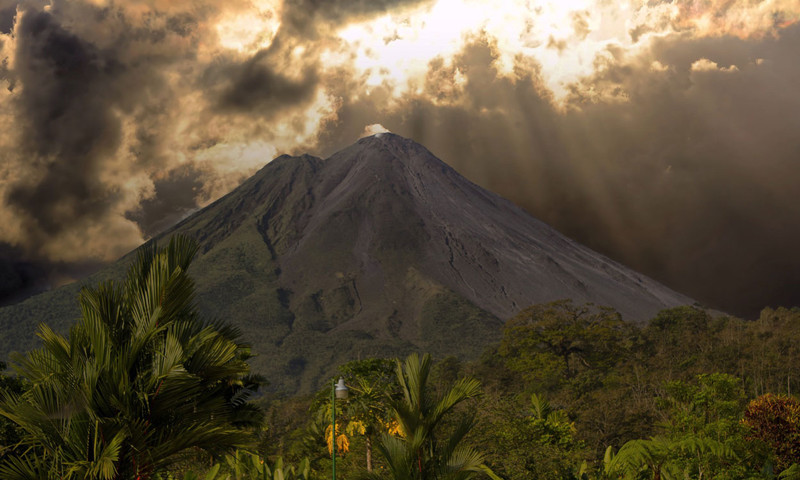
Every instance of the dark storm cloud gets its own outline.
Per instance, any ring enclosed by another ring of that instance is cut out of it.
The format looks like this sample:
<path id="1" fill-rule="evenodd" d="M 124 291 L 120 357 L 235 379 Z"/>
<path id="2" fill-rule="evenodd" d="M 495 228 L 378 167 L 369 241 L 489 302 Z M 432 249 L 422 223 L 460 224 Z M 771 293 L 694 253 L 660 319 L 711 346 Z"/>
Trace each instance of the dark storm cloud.
<path id="1" fill-rule="evenodd" d="M 206 174 L 189 165 L 185 165 L 169 172 L 162 178 L 157 179 L 154 183 L 155 191 L 153 196 L 142 201 L 138 209 L 129 213 L 127 217 L 139 223 L 145 237 L 151 237 L 165 230 L 182 219 L 197 208 L 196 197 L 203 187 L 202 177 Z"/>
<path id="2" fill-rule="evenodd" d="M 147 176 L 169 167 L 163 145 L 169 131 L 172 87 L 164 81 L 164 73 L 173 65 L 192 57 L 196 44 L 190 37 L 197 28 L 196 16 L 180 13 L 148 12 L 140 19 L 130 18 L 124 10 L 72 1 L 54 3 L 46 10 L 28 2 L 21 7 L 13 34 L 14 56 L 13 68 L 5 76 L 13 95 L 6 98 L 5 108 L 15 111 L 13 130 L 4 132 L 5 138 L 14 138 L 17 146 L 6 155 L 16 165 L 2 200 L 3 207 L 14 212 L 20 223 L 21 232 L 6 231 L 3 239 L 20 242 L 34 257 L 76 257 L 77 248 L 84 248 L 84 256 L 98 258 L 121 253 L 115 242 L 131 247 L 140 238 L 135 226 L 121 215 L 126 209 L 135 208 L 137 199 L 147 188 Z M 88 232 L 98 227 L 106 233 L 105 241 Z"/>
<path id="3" fill-rule="evenodd" d="M 0 88 L 5 88 L 9 91 L 13 91 L 15 86 L 14 77 L 12 73 L 9 69 L 8 64 L 9 63 L 7 58 L 3 58 L 0 62 Z M 3 41 L 4 40 L 0 39 L 0 49 L 4 48 L 3 47 Z"/>
<path id="4" fill-rule="evenodd" d="M 293 79 L 279 72 L 278 68 L 289 63 L 279 58 L 284 54 L 280 41 L 276 41 L 267 49 L 261 51 L 243 63 L 215 64 L 208 69 L 203 79 L 209 92 L 218 92 L 218 107 L 223 110 L 256 113 L 263 117 L 268 118 L 277 114 L 286 107 L 293 107 L 309 101 L 313 96 L 318 86 L 317 65 L 305 66 L 299 78 Z"/>
<path id="5" fill-rule="evenodd" d="M 385 94 L 379 89 L 341 106 L 337 128 L 324 134 L 323 141 L 330 151 L 342 146 L 340 139 L 357 136 L 355 125 L 379 123 L 394 132 L 415 138 L 471 179 L 516 201 L 535 215 L 583 243 L 604 252 L 708 304 L 748 316 L 767 305 L 800 305 L 800 251 L 795 247 L 800 237 L 800 200 L 798 160 L 800 156 L 800 67 L 794 59 L 800 45 L 800 27 L 793 27 L 777 39 L 746 41 L 731 37 L 701 40 L 673 39 L 657 42 L 648 54 L 627 60 L 611 60 L 596 76 L 575 87 L 567 113 L 556 111 L 547 97 L 535 65 L 517 64 L 515 79 L 498 77 L 492 66 L 498 53 L 490 41 L 473 42 L 448 68 L 442 61 L 431 62 L 429 74 L 437 88 L 405 100 L 396 108 L 385 110 Z M 463 88 L 443 88 L 456 68 L 467 78 Z M 357 85 L 342 85 L 337 94 L 347 97 L 347 91 L 360 91 Z M 605 101 L 588 100 L 600 90 L 608 97 Z M 668 69 L 653 68 L 654 60 Z"/>
<path id="6" fill-rule="evenodd" d="M 411 7 L 431 2 L 431 0 L 287 0 L 284 4 L 284 10 L 283 21 L 287 28 L 304 35 L 316 36 L 318 27 L 322 24 L 342 26 L 354 20 L 358 20 L 385 13 L 406 7 Z"/>
<path id="7" fill-rule="evenodd" d="M 114 194 L 95 178 L 94 173 L 99 159 L 114 152 L 119 141 L 119 123 L 109 110 L 108 104 L 114 93 L 107 88 L 125 69 L 117 61 L 61 27 L 48 12 L 30 11 L 25 14 L 16 30 L 17 44 L 17 64 L 15 69 L 19 80 L 24 86 L 19 98 L 21 119 L 27 125 L 23 132 L 23 145 L 32 155 L 37 168 L 44 174 L 32 183 L 27 181 L 12 188 L 7 200 L 46 235 L 56 234 L 79 217 L 92 217 L 103 211 L 112 203 Z"/>
<path id="8" fill-rule="evenodd" d="M 31 258 L 28 253 L 22 248 L 0 241 L 0 307 L 13 304 L 28 297 L 86 276 L 97 270 L 101 265 L 95 262 L 73 262 L 69 263 L 55 262 L 45 258 Z"/>
<path id="9" fill-rule="evenodd" d="M 13 29 L 15 21 L 17 5 L 16 2 L 0 2 L 0 34 L 9 34 Z"/>

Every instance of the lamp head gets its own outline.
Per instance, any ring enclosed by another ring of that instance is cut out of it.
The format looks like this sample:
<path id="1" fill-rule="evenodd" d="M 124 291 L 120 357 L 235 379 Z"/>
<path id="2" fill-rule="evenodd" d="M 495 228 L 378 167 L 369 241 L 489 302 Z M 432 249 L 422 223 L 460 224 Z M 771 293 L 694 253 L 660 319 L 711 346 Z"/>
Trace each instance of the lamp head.
<path id="1" fill-rule="evenodd" d="M 349 389 L 345 384 L 344 380 L 341 376 L 335 388 L 335 397 L 338 399 L 347 399 L 349 395 Z"/>

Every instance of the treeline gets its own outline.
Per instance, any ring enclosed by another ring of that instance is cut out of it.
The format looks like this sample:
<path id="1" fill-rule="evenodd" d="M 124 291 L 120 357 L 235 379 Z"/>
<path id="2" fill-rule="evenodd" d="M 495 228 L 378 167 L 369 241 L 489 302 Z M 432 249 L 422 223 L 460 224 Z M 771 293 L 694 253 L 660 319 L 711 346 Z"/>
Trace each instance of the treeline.
<path id="1" fill-rule="evenodd" d="M 464 376 L 480 380 L 483 394 L 468 406 L 477 423 L 466 440 L 485 455 L 484 462 L 502 479 L 722 478 L 794 478 L 800 457 L 800 405 L 792 395 L 799 390 L 796 366 L 800 363 L 800 309 L 765 309 L 757 321 L 746 321 L 688 306 L 662 311 L 646 325 L 625 324 L 613 309 L 563 301 L 529 307 L 506 323 L 501 342 L 488 349 L 478 361 L 466 363 L 452 357 L 440 359 L 433 369 L 431 384 L 441 390 Z M 264 455 L 314 459 L 321 473 L 330 468 L 323 427 L 330 425 L 328 391 L 322 391 L 316 398 L 264 399 L 269 424 L 261 447 Z M 392 361 L 372 359 L 345 365 L 339 371 L 349 384 L 370 384 L 386 393 L 385 403 L 392 399 Z M 344 479 L 367 467 L 364 455 L 371 435 L 380 435 L 378 423 L 370 434 L 343 431 L 347 450 L 338 462 Z M 348 425 L 347 403 L 339 413 L 343 425 Z"/>
<path id="2" fill-rule="evenodd" d="M 750 322 L 726 316 L 714 316 L 701 309 L 686 306 L 663 311 L 645 326 L 624 324 L 613 310 L 562 301 L 528 308 L 507 323 L 501 343 L 486 353 L 479 363 L 464 368 L 484 382 L 486 394 L 482 408 L 486 414 L 479 441 L 490 447 L 493 467 L 510 478 L 566 478 L 581 471 L 575 467 L 586 460 L 585 472 L 594 472 L 595 478 L 616 478 L 624 472 L 629 479 L 644 472 L 644 478 L 769 478 L 800 459 L 800 432 L 800 418 L 790 395 L 797 384 L 796 367 L 800 361 L 800 310 L 764 310 L 758 321 Z M 545 399 L 563 418 L 556 422 L 540 412 L 537 399 Z M 790 435 L 780 440 L 758 430 L 769 427 L 763 420 Z M 789 409 L 785 415 L 760 413 L 758 408 Z M 565 423 L 571 426 L 569 433 L 551 433 Z M 793 451 L 788 454 L 777 443 L 793 443 Z M 629 455 L 611 464 L 614 453 Z M 764 397 L 766 393 L 782 394 L 788 397 Z"/>
<path id="3" fill-rule="evenodd" d="M 65 337 L 41 326 L 42 347 L 12 359 L 18 377 L 0 375 L 0 478 L 7 480 L 60 479 L 189 480 L 330 478 L 335 464 L 338 478 L 405 479 L 735 479 L 800 478 L 800 405 L 793 395 L 800 389 L 795 371 L 800 359 L 800 309 L 765 309 L 758 321 L 745 321 L 692 307 L 666 309 L 645 325 L 626 324 L 613 309 L 561 301 L 529 307 L 506 323 L 501 340 L 472 362 L 413 354 L 402 360 L 373 358 L 351 362 L 338 368 L 349 394 L 335 401 L 332 383 L 307 398 L 252 397 L 263 380 L 248 371 L 249 347 L 231 325 L 201 318 L 194 305 L 194 284 L 186 272 L 197 246 L 185 238 L 175 237 L 165 249 L 144 248 L 123 283 L 108 282 L 80 292 L 81 317 Z"/>

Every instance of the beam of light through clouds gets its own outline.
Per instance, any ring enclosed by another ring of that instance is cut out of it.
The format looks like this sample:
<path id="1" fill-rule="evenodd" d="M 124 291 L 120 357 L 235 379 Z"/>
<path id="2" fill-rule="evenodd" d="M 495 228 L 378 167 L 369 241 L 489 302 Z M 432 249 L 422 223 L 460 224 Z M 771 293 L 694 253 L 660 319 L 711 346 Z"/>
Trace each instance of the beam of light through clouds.
<path id="1" fill-rule="evenodd" d="M 800 304 L 799 195 L 800 127 L 800 4 L 793 0 L 563 1 L 507 0 L 233 0 L 229 2 L 173 0 L 0 0 L 0 242 L 43 262 L 111 261 L 177 220 L 221 196 L 281 152 L 326 155 L 368 133 L 387 130 L 416 139 L 474 181 L 508 197 L 574 238 L 711 305 L 748 314 L 769 303 Z"/>

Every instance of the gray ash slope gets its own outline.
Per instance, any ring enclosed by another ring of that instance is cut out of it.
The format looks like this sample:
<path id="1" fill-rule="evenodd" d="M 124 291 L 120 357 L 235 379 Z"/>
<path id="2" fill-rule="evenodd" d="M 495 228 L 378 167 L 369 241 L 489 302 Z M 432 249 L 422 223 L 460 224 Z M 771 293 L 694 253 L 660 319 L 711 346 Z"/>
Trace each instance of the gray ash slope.
<path id="1" fill-rule="evenodd" d="M 229 320 L 240 327 L 258 355 L 253 365 L 271 381 L 273 390 L 305 393 L 317 387 L 338 363 L 359 357 L 403 355 L 415 349 L 468 358 L 477 356 L 485 345 L 499 338 L 502 322 L 530 304 L 565 298 L 615 307 L 627 321 L 646 321 L 661 309 L 694 302 L 662 285 L 572 241 L 508 201 L 469 182 L 419 144 L 391 133 L 364 138 L 325 160 L 310 156 L 278 157 L 229 194 L 160 235 L 159 240 L 180 232 L 199 239 L 202 251 L 191 268 L 198 287 L 198 304 L 206 315 Z M 33 332 L 32 311 L 61 328 L 78 313 L 63 311 L 79 287 L 72 286 L 29 299 L 21 304 L 0 309 L 0 329 L 16 323 Z M 118 266 L 85 281 L 90 285 L 96 278 L 119 275 L 123 268 Z M 29 347 L 2 342 L 4 351 Z M 42 305 L 56 305 L 56 313 L 43 314 Z"/>
<path id="2" fill-rule="evenodd" d="M 298 223 L 299 231 L 291 247 L 280 260 L 289 272 L 303 272 L 304 258 L 320 248 L 342 241 L 352 254 L 341 267 L 340 271 L 360 272 L 366 285 L 379 285 L 387 281 L 379 259 L 382 253 L 402 257 L 401 268 L 413 268 L 499 318 L 508 318 L 529 304 L 565 298 L 613 306 L 628 320 L 646 320 L 662 308 L 693 302 L 664 286 L 570 240 L 510 202 L 469 182 L 419 144 L 390 133 L 365 138 L 323 162 L 306 159 L 318 170 L 313 188 L 309 190 L 309 206 Z"/>

